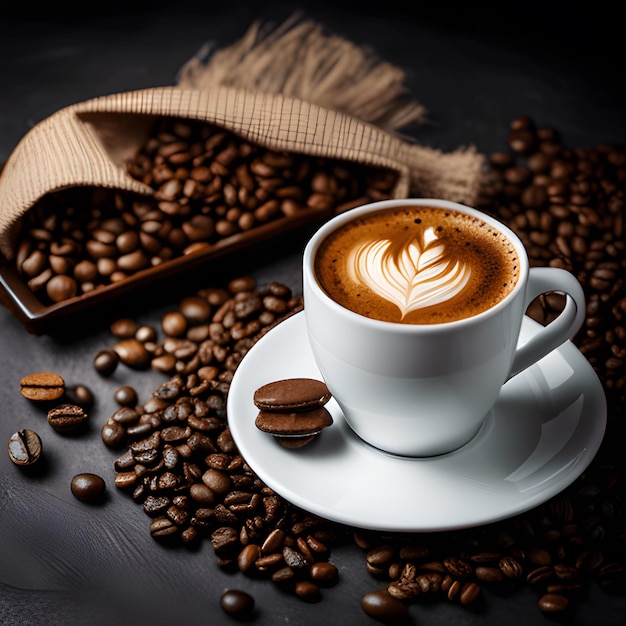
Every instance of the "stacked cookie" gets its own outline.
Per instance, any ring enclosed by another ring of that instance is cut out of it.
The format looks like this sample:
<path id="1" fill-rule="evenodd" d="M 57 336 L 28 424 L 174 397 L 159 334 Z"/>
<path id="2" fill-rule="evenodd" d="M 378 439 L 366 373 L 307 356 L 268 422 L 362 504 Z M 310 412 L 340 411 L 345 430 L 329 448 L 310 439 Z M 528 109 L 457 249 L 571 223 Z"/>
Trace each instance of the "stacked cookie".
<path id="1" fill-rule="evenodd" d="M 324 382 L 315 379 L 305 378 L 292 378 L 270 382 L 258 388 L 254 394 L 254 403 L 260 410 L 255 421 L 256 426 L 262 431 L 272 435 L 283 446 L 289 448 L 300 448 L 317 438 L 322 430 L 333 424 L 333 418 L 324 405 L 330 400 L 331 394 Z"/>

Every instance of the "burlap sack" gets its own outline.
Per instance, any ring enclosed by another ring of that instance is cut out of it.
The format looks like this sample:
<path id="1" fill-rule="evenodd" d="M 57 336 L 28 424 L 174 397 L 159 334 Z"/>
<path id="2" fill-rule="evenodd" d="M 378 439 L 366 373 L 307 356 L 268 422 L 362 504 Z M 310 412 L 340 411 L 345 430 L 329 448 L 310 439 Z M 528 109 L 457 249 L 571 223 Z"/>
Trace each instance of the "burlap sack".
<path id="1" fill-rule="evenodd" d="M 407 98 L 401 71 L 340 37 L 326 34 L 315 22 L 296 21 L 262 34 L 260 24 L 254 24 L 244 38 L 229 48 L 211 55 L 208 62 L 199 54 L 182 68 L 177 86 L 148 89 L 100 97 L 66 107 L 39 123 L 22 139 L 8 159 L 0 178 L 0 251 L 9 261 L 14 258 L 17 228 L 21 217 L 41 198 L 51 192 L 74 186 L 95 186 L 150 195 L 152 190 L 128 176 L 124 162 L 135 154 L 149 134 L 151 126 L 160 115 L 207 121 L 267 148 L 361 163 L 390 169 L 399 173 L 392 197 L 422 196 L 446 198 L 472 204 L 477 198 L 485 160 L 472 146 L 447 153 L 418 145 L 400 136 L 397 129 L 424 118 L 424 108 Z"/>

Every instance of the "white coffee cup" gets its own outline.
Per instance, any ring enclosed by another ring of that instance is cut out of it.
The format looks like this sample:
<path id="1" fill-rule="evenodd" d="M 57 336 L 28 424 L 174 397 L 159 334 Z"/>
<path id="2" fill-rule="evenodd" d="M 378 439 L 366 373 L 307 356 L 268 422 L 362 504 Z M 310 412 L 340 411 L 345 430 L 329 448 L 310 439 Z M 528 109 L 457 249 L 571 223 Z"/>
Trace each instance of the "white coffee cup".
<path id="1" fill-rule="evenodd" d="M 526 251 L 515 233 L 489 215 L 458 203 L 435 199 L 400 199 L 377 202 L 352 209 L 329 220 L 312 237 L 306 246 L 303 258 L 303 281 L 304 311 L 309 339 L 316 362 L 323 378 L 353 431 L 366 442 L 386 452 L 406 456 L 432 456 L 454 451 L 468 442 L 476 435 L 507 380 L 532 365 L 575 335 L 585 319 L 585 300 L 582 286 L 571 273 L 559 268 L 530 268 Z M 321 244 L 333 231 L 366 214 L 406 206 L 425 206 L 458 211 L 478 218 L 506 237 L 514 247 L 519 261 L 517 280 L 511 291 L 487 310 L 459 320 L 440 323 L 402 323 L 378 320 L 352 311 L 332 300 L 316 276 L 315 259 Z M 559 315 L 522 345 L 518 345 L 522 321 L 529 305 L 537 296 L 549 292 L 565 293 L 566 304 Z"/>

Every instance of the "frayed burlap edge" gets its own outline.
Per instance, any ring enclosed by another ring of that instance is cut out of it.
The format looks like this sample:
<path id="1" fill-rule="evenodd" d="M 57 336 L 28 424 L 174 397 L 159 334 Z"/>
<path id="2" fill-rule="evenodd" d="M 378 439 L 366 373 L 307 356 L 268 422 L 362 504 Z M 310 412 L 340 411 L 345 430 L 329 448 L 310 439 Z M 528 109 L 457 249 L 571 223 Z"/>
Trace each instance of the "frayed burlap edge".
<path id="1" fill-rule="evenodd" d="M 332 33 L 316 22 L 302 18 L 296 14 L 279 25 L 258 21 L 254 22 L 242 38 L 226 48 L 216 50 L 208 43 L 180 69 L 177 83 L 181 88 L 210 89 L 220 86 L 234 87 L 262 93 L 282 94 L 345 113 L 389 132 L 396 132 L 408 126 L 424 123 L 426 119 L 426 108 L 411 98 L 405 83 L 405 72 L 400 68 L 382 60 L 370 47 L 357 45 L 336 34 Z"/>
<path id="2" fill-rule="evenodd" d="M 408 127 L 421 125 L 427 122 L 427 109 L 411 97 L 405 83 L 406 74 L 402 69 L 382 60 L 370 47 L 357 45 L 336 34 L 330 32 L 321 25 L 295 14 L 280 25 L 255 21 L 242 38 L 226 48 L 216 50 L 208 43 L 180 69 L 177 85 L 184 88 L 211 89 L 220 85 L 291 96 L 350 115 L 388 132 L 402 136 L 402 131 Z M 448 199 L 471 204 L 477 200 L 486 169 L 486 158 L 472 146 L 462 147 L 450 153 L 413 144 L 407 151 L 407 163 L 410 173 L 410 194 L 416 196 Z"/>

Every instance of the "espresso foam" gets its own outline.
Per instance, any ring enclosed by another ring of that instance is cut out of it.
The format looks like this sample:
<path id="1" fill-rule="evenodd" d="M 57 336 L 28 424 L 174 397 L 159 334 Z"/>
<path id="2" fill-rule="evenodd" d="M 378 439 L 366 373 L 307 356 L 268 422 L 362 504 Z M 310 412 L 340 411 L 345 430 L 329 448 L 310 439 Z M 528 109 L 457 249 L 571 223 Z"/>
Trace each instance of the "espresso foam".
<path id="1" fill-rule="evenodd" d="M 332 299 L 352 311 L 371 318 L 394 322 L 424 324 L 448 322 L 470 317 L 489 309 L 508 295 L 516 284 L 519 274 L 519 259 L 514 246 L 508 238 L 481 219 L 453 210 L 419 206 L 384 210 L 354 220 L 330 234 L 321 245 L 315 260 L 315 272 L 322 286 Z"/>

